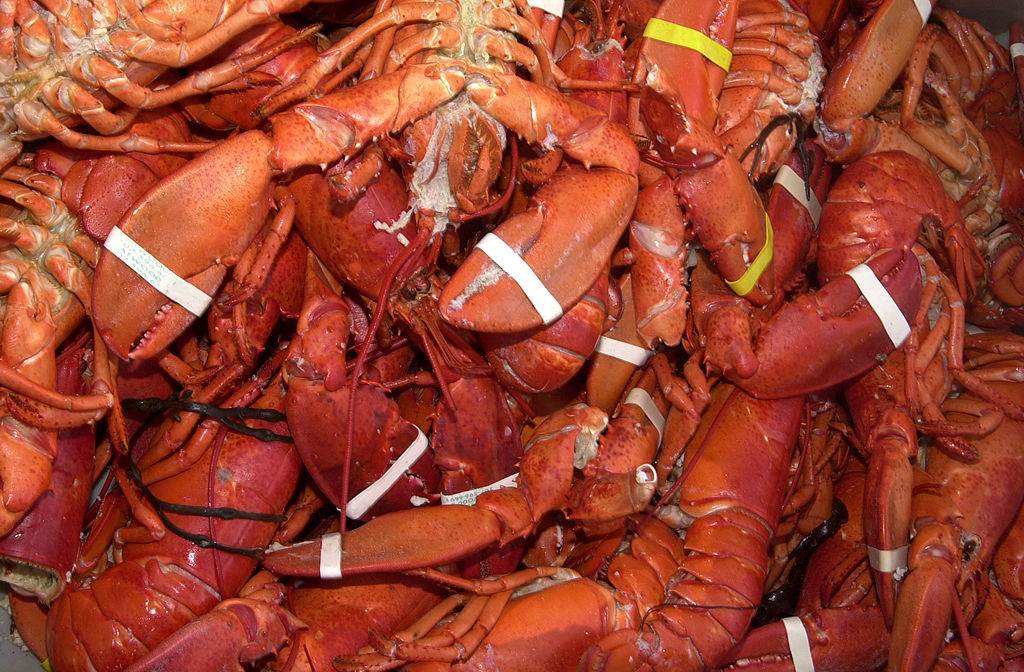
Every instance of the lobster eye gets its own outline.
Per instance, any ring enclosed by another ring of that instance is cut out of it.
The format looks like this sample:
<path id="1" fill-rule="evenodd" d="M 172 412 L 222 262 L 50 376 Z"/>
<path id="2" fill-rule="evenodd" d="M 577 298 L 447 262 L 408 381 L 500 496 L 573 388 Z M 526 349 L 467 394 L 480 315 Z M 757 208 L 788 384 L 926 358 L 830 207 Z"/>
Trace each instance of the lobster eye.
<path id="1" fill-rule="evenodd" d="M 967 563 L 978 551 L 981 543 L 977 537 L 972 536 L 965 539 L 962 546 L 963 556 L 963 562 Z"/>

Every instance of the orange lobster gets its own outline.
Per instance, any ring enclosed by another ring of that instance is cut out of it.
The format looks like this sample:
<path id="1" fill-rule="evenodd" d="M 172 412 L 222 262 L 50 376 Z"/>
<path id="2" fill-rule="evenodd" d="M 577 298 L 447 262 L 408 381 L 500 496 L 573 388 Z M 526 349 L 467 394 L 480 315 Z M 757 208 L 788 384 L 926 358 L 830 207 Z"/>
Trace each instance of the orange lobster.
<path id="1" fill-rule="evenodd" d="M 823 543 L 810 559 L 795 615 L 751 630 L 731 655 L 732 661 L 726 669 L 732 672 L 785 672 L 793 669 L 797 662 L 814 664 L 815 669 L 842 670 L 846 672 L 865 672 L 878 669 L 885 664 L 889 651 L 890 635 L 878 607 L 868 571 L 861 516 L 865 478 L 864 465 L 853 463 L 836 486 L 835 496 L 844 502 L 850 517 L 836 535 Z M 801 659 L 801 654 L 809 654 L 810 660 Z"/>
<path id="2" fill-rule="evenodd" d="M 88 478 L 96 449 L 96 431 L 94 425 L 84 425 L 60 430 L 56 438 L 57 453 L 52 466 L 53 487 L 38 499 L 18 525 L 0 540 L 0 579 L 10 584 L 12 591 L 32 596 L 47 605 L 60 594 L 75 563 L 78 545 L 67 542 L 78 537 L 84 521 L 89 498 L 90 482 Z M 65 394 L 82 394 L 86 386 L 83 371 L 88 362 L 88 338 L 78 338 L 56 358 L 56 391 Z"/>
<path id="3" fill-rule="evenodd" d="M 57 429 L 94 422 L 102 418 L 114 403 L 111 394 L 101 390 L 92 395 L 69 396 L 56 393 L 56 351 L 79 324 L 89 306 L 89 277 L 98 252 L 95 243 L 78 228 L 78 221 L 59 200 L 60 180 L 16 165 L 0 172 L 0 215 L 7 243 L 2 250 L 2 276 L 0 288 L 6 296 L 0 316 L 3 327 L 0 368 L 2 419 L 0 423 L 0 464 L 3 496 L 0 508 L 0 536 L 6 535 L 25 515 L 31 505 L 52 486 L 52 464 L 57 452 Z"/>
<path id="4" fill-rule="evenodd" d="M 649 21 L 639 45 L 633 81 L 644 85 L 631 104 L 630 127 L 650 140 L 657 153 L 657 161 L 674 177 L 673 186 L 693 225 L 693 229 L 715 265 L 738 294 L 759 305 L 767 302 L 774 292 L 768 244 L 770 225 L 766 222 L 764 209 L 736 156 L 727 150 L 713 130 L 717 114 L 718 96 L 728 70 L 737 23 L 738 2 L 668 3 L 663 3 Z M 681 41 L 705 46 L 688 48 L 680 46 Z"/>
<path id="5" fill-rule="evenodd" d="M 970 465 L 942 453 L 929 455 L 927 471 L 949 499 L 948 509 L 953 513 L 944 518 L 928 507 L 914 508 L 914 528 L 916 533 L 910 544 L 909 572 L 897 597 L 893 639 L 892 664 L 903 669 L 927 669 L 939 653 L 950 616 L 962 608 L 966 622 L 974 616 L 984 598 L 981 575 L 987 572 L 999 541 L 1010 527 L 1019 511 L 1024 495 L 1016 485 L 1021 477 L 1022 461 L 1018 445 L 1022 430 L 1021 421 L 1005 418 L 993 432 L 974 440 L 979 449 L 979 460 Z M 976 420 L 977 406 L 985 401 L 966 393 L 944 405 L 946 413 L 952 420 L 970 424 Z M 1021 383 L 992 380 L 989 384 L 1018 403 L 1024 398 Z M 987 498 L 986 506 L 975 505 L 973 497 L 986 497 L 986 493 L 1000 493 L 1000 499 Z"/>
<path id="6" fill-rule="evenodd" d="M 729 73 L 724 80 L 715 130 L 730 151 L 738 155 L 752 180 L 774 176 L 812 124 L 824 74 L 824 68 L 816 41 L 808 31 L 809 21 L 805 14 L 791 8 L 793 4 L 769 0 L 742 0 L 739 4 L 737 31 Z"/>
<path id="7" fill-rule="evenodd" d="M 273 551 L 264 558 L 264 566 L 275 573 L 296 576 L 339 576 L 378 571 L 399 571 L 457 561 L 494 546 L 504 546 L 535 531 L 544 515 L 566 507 L 570 514 L 593 523 L 620 519 L 643 508 L 655 492 L 652 466 L 630 464 L 625 472 L 606 477 L 600 474 L 577 480 L 574 472 L 599 455 L 602 434 L 609 420 L 601 410 L 578 403 L 557 411 L 538 424 L 526 446 L 515 485 L 479 493 L 473 505 L 453 504 L 398 511 L 378 516 L 356 529 Z M 627 416 L 612 421 L 640 441 L 656 441 L 657 431 L 649 420 Z M 573 497 L 573 493 L 583 493 L 604 478 L 603 498 Z M 445 540 L 457 530 L 462 542 L 454 547 Z"/>
<path id="8" fill-rule="evenodd" d="M 130 12 L 111 4 L 62 5 L 51 3 L 5 8 L 0 17 L 0 70 L 5 74 L 0 89 L 0 134 L 0 166 L 5 166 L 21 152 L 22 141 L 52 136 L 68 146 L 118 152 L 202 151 L 210 145 L 141 136 L 127 131 L 139 110 L 159 108 L 226 83 L 308 37 L 314 31 L 307 29 L 240 58 L 199 71 L 164 87 L 155 86 L 159 77 L 170 69 L 196 63 L 235 36 L 282 11 L 308 4 L 309 0 L 286 0 L 258 6 L 237 0 L 220 7 L 197 3 L 167 2 Z M 87 123 L 102 136 L 86 136 L 72 129 L 80 122 Z"/>

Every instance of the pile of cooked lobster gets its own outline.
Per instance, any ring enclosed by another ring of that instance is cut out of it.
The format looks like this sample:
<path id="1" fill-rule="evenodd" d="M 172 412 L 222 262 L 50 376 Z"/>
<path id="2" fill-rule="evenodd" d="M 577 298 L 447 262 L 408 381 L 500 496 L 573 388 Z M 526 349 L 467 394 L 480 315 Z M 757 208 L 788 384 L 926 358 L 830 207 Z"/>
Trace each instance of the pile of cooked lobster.
<path id="1" fill-rule="evenodd" d="M 928 0 L 385 0 L 314 4 L 309 0 L 73 2 L 13 0 L 0 11 L 0 578 L 10 585 L 10 615 L 24 644 L 51 670 L 651 670 L 997 670 L 1024 666 L 1024 23 L 1012 25 L 1009 50 L 977 23 Z"/>

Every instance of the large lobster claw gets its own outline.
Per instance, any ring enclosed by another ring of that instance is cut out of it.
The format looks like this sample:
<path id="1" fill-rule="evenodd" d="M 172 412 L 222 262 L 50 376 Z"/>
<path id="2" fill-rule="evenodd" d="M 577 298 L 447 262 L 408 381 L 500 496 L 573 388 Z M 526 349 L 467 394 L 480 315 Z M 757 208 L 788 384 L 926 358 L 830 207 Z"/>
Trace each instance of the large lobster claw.
<path id="1" fill-rule="evenodd" d="M 226 140 L 153 186 L 133 207 L 117 227 L 176 276 L 210 295 L 218 288 L 230 267 L 259 230 L 271 208 L 271 141 L 264 133 L 253 131 Z M 149 358 L 168 346 L 197 316 L 163 294 L 140 276 L 138 272 L 105 248 L 96 269 L 93 284 L 93 320 L 108 347 L 123 359 Z"/>
<path id="2" fill-rule="evenodd" d="M 882 325 L 881 318 L 864 298 L 853 278 L 844 275 L 833 280 L 814 295 L 800 295 L 777 312 L 760 330 L 755 348 L 759 365 L 753 375 L 745 377 L 733 372 L 728 377 L 752 396 L 765 399 L 780 398 L 822 390 L 847 381 L 877 365 L 877 357 L 891 353 L 896 346 Z M 907 323 L 913 319 L 921 300 L 922 284 L 920 267 L 913 252 L 895 249 L 877 255 L 865 263 L 886 289 Z M 807 343 L 829 343 L 832 347 L 820 347 L 809 353 Z"/>
<path id="3" fill-rule="evenodd" d="M 636 177 L 613 169 L 595 167 L 590 169 L 564 168 L 537 191 L 528 210 L 509 218 L 494 232 L 526 261 L 565 312 L 593 285 L 610 256 L 629 219 L 636 202 Z M 441 293 L 439 300 L 440 315 L 449 323 L 475 331 L 510 333 L 537 328 L 546 323 L 515 279 L 478 248 L 472 252 Z M 602 194 L 600 199 L 580 198 L 580 194 Z"/>

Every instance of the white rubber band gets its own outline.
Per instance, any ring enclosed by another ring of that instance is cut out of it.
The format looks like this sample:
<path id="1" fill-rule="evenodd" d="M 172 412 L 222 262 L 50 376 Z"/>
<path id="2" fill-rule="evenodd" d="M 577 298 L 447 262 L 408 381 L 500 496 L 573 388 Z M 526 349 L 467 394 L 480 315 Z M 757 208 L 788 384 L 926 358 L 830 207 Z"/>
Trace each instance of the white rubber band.
<path id="1" fill-rule="evenodd" d="M 927 24 L 929 18 L 932 10 L 932 5 L 930 0 L 914 0 L 914 3 L 922 19 L 922 25 Z"/>
<path id="2" fill-rule="evenodd" d="M 320 578 L 329 579 L 337 579 L 342 578 L 341 564 L 342 550 L 342 539 L 340 533 L 335 532 L 324 535 L 321 539 L 320 564 Z"/>
<path id="3" fill-rule="evenodd" d="M 519 473 L 517 472 L 491 484 L 458 493 L 448 494 L 441 494 L 440 499 L 442 505 L 457 504 L 471 506 L 476 502 L 478 496 L 482 493 L 507 487 L 516 487 Z"/>
<path id="4" fill-rule="evenodd" d="M 653 353 L 649 350 L 630 343 L 610 338 L 611 337 L 601 336 L 598 341 L 595 348 L 595 352 L 609 356 L 634 365 L 639 367 L 645 365 Z"/>
<path id="5" fill-rule="evenodd" d="M 177 275 L 134 241 L 118 227 L 113 227 L 104 243 L 104 247 L 132 269 L 136 273 L 168 298 L 177 303 L 197 317 L 204 313 L 212 301 L 212 297 Z"/>
<path id="6" fill-rule="evenodd" d="M 549 325 L 562 316 L 563 312 L 559 303 L 528 264 L 504 241 L 493 233 L 487 233 L 475 247 L 483 252 L 518 284 L 541 317 L 545 325 Z"/>
<path id="7" fill-rule="evenodd" d="M 1010 44 L 1009 51 L 1011 59 L 1013 59 L 1019 56 L 1024 56 L 1024 42 L 1017 42 Z"/>
<path id="8" fill-rule="evenodd" d="M 383 475 L 358 494 L 349 500 L 346 509 L 346 516 L 355 519 L 359 518 L 363 515 L 384 495 L 425 452 L 429 445 L 426 436 L 417 427 L 417 436 L 408 447 L 392 464 Z"/>
<path id="9" fill-rule="evenodd" d="M 526 0 L 529 6 L 541 9 L 549 14 L 554 15 L 558 17 L 562 17 L 564 12 L 564 0 Z"/>
<path id="10" fill-rule="evenodd" d="M 815 668 L 806 629 L 800 617 L 783 617 L 782 622 L 785 628 L 792 661 L 796 672 L 814 672 Z"/>
<path id="11" fill-rule="evenodd" d="M 872 568 L 878 571 L 888 573 L 904 573 L 908 568 L 908 560 L 909 546 L 905 545 L 895 549 L 879 549 L 866 545 L 869 564 Z"/>
<path id="12" fill-rule="evenodd" d="M 822 207 L 813 190 L 810 190 L 810 200 L 807 196 L 808 190 L 805 181 L 789 166 L 784 164 L 777 172 L 774 183 L 782 187 L 799 203 L 807 210 L 812 219 L 817 231 Z"/>
<path id="13" fill-rule="evenodd" d="M 861 264 L 846 272 L 854 280 L 865 298 L 880 320 L 894 346 L 898 348 L 910 333 L 910 325 L 889 293 L 866 264 Z"/>
<path id="14" fill-rule="evenodd" d="M 657 430 L 659 435 L 659 446 L 662 440 L 666 419 L 659 410 L 650 394 L 645 390 L 641 388 L 633 388 L 627 395 L 623 403 L 626 404 L 633 404 L 639 406 L 644 413 Z"/>

